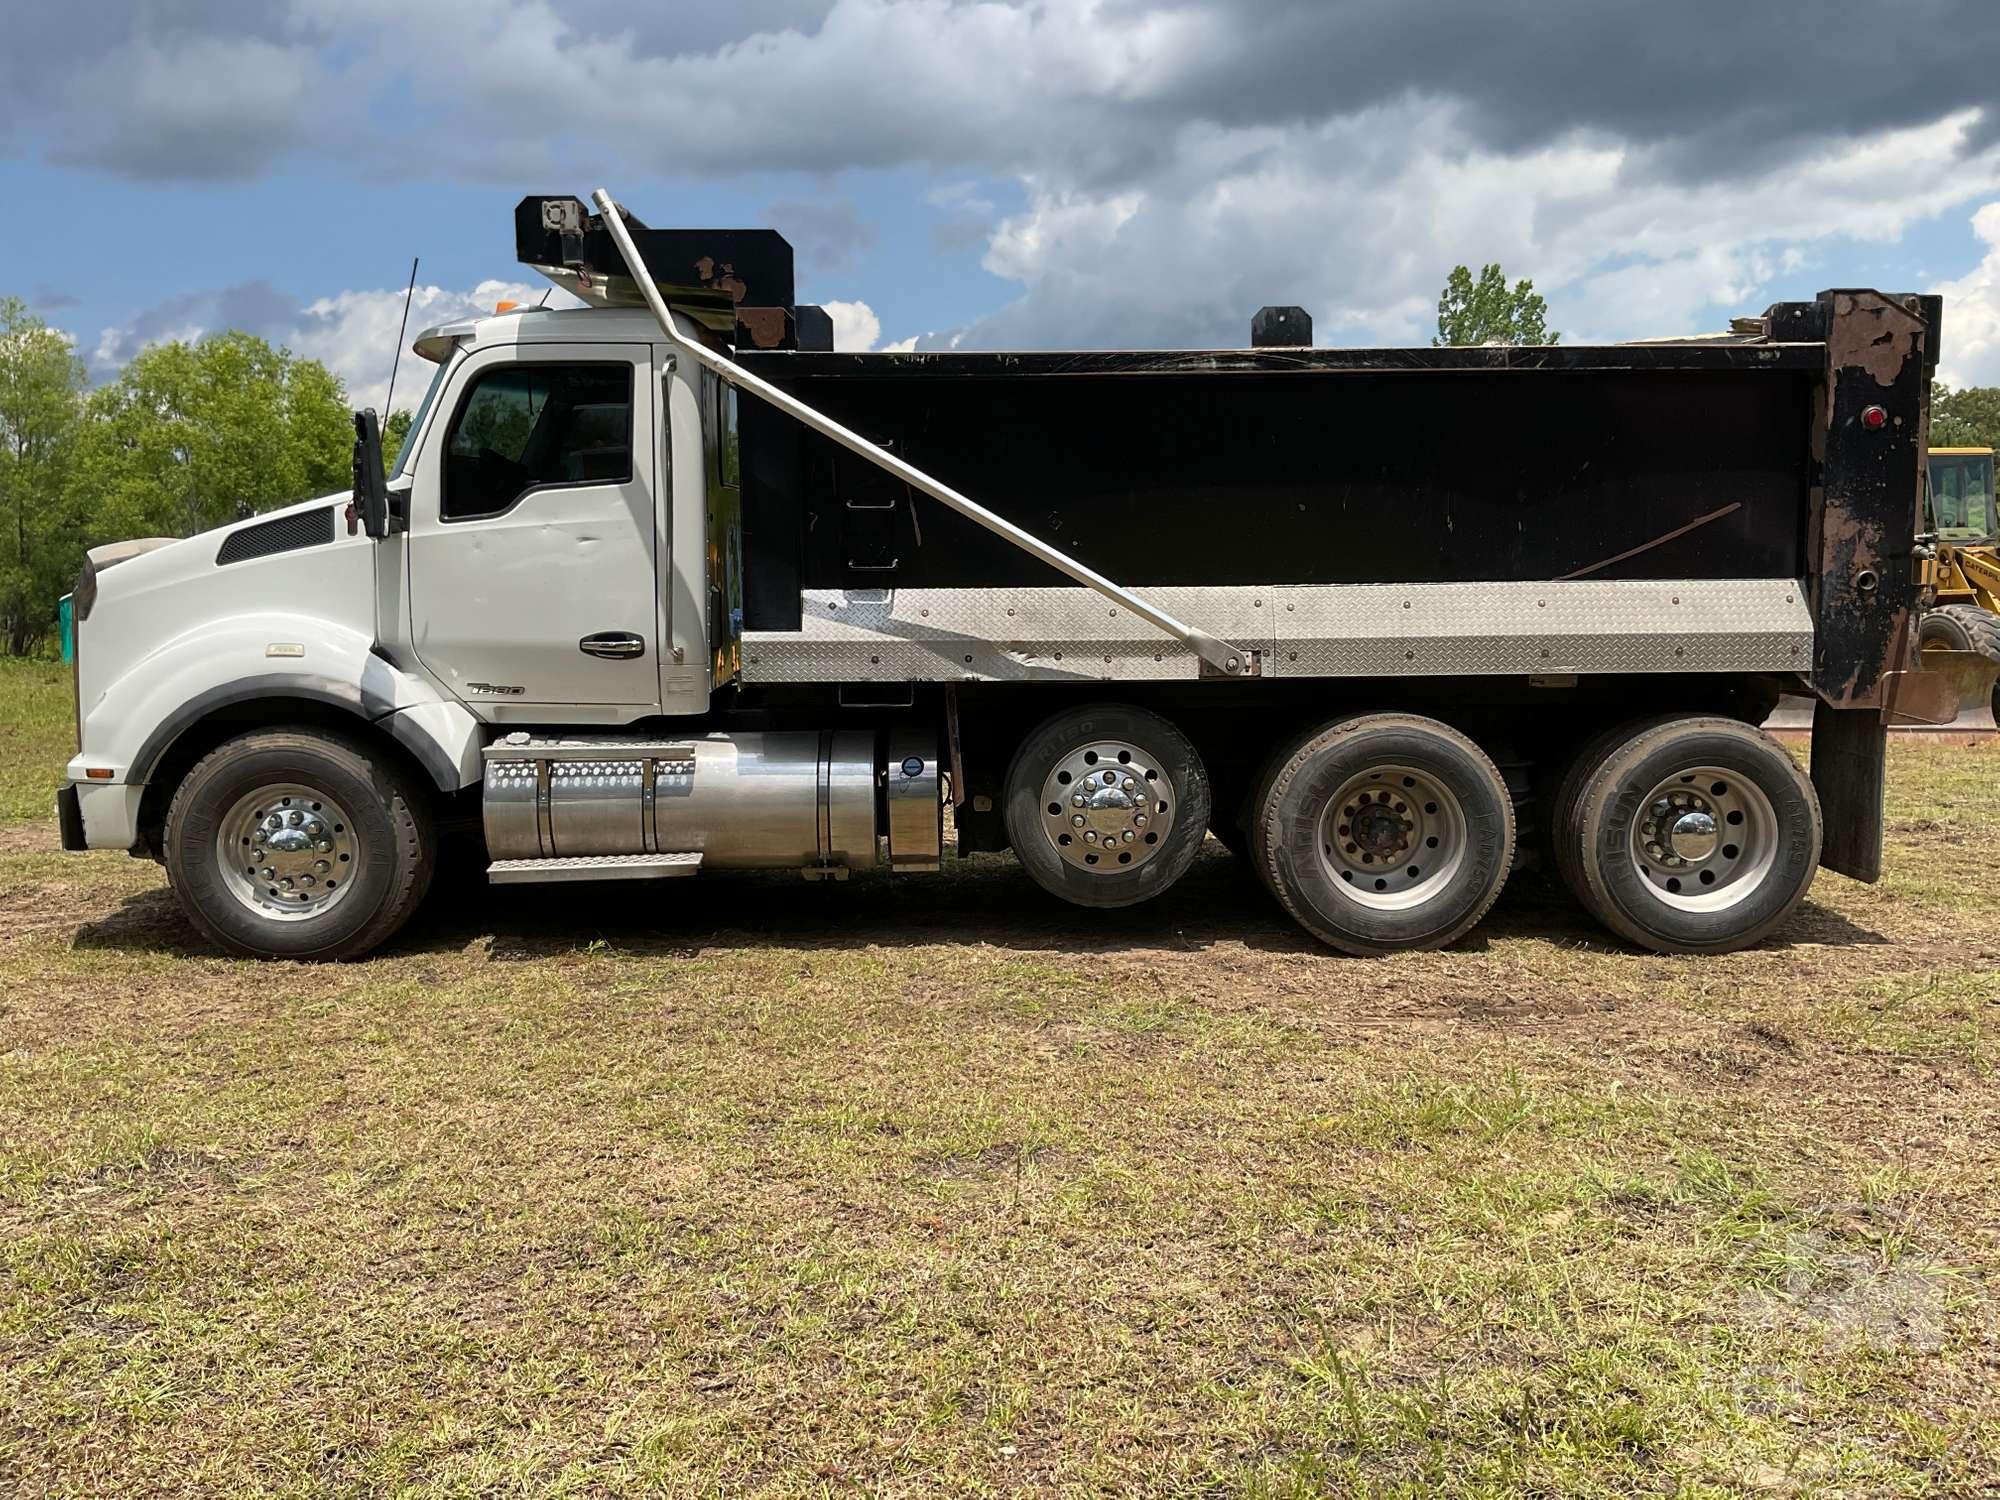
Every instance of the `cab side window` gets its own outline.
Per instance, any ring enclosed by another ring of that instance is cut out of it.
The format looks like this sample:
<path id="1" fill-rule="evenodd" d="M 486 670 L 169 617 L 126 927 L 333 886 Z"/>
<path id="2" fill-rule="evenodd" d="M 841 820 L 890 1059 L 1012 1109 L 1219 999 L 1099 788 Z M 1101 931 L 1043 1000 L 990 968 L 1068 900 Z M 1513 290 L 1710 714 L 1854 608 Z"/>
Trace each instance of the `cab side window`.
<path id="1" fill-rule="evenodd" d="M 535 488 L 627 482 L 631 479 L 632 405 L 630 365 L 620 364 L 513 365 L 492 369 L 477 378 L 461 400 L 446 441 L 441 506 L 444 521 L 500 515 Z"/>

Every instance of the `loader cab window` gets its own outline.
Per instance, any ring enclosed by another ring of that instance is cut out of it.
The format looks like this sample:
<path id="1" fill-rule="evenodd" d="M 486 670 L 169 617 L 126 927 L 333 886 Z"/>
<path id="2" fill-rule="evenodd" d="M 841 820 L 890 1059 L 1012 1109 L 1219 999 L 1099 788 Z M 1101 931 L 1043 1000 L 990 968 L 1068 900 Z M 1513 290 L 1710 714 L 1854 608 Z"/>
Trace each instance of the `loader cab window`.
<path id="1" fill-rule="evenodd" d="M 1932 523 L 1943 540 L 1958 542 L 1984 541 L 1995 537 L 1995 461 L 1992 452 L 1931 453 L 1929 460 L 1929 494 Z"/>
<path id="2" fill-rule="evenodd" d="M 478 377 L 461 400 L 446 441 L 440 516 L 447 522 L 499 515 L 536 488 L 623 483 L 632 478 L 631 449 L 632 407 L 630 366 L 622 364 L 512 365 L 493 369 Z"/>

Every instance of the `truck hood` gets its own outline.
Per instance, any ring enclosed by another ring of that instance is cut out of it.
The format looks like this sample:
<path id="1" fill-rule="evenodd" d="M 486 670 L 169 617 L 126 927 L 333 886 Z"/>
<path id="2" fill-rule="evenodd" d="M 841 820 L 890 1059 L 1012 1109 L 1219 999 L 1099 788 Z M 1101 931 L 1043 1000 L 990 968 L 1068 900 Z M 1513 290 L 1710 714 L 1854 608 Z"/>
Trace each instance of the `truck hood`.
<path id="1" fill-rule="evenodd" d="M 167 642 L 188 633 L 217 629 L 234 616 L 278 608 L 372 635 L 374 630 L 374 542 L 364 535 L 349 536 L 339 511 L 349 497 L 337 492 L 179 540 L 148 538 L 112 543 L 91 550 L 79 599 L 77 634 L 83 704 Z M 232 547 L 232 539 L 256 533 Z M 322 525 L 315 516 L 330 511 Z"/>

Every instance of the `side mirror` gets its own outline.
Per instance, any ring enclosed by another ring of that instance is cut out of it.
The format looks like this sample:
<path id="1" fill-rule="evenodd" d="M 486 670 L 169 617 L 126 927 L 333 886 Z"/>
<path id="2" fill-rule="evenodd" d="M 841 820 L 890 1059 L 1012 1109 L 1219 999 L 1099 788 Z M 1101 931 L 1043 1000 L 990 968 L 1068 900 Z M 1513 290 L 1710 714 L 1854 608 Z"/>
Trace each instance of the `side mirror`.
<path id="1" fill-rule="evenodd" d="M 347 511 L 349 534 L 354 534 L 357 521 L 369 537 L 379 540 L 402 528 L 392 511 L 386 485 L 378 415 L 371 409 L 356 412 L 353 419 L 356 435 L 353 451 L 352 473 L 353 481 L 352 500 Z"/>

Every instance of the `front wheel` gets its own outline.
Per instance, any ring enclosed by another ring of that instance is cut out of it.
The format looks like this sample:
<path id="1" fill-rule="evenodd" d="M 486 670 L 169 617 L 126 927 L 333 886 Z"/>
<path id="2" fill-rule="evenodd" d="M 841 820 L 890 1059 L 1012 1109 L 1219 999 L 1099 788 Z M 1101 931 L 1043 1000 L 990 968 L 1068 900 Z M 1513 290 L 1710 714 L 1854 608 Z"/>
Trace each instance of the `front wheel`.
<path id="1" fill-rule="evenodd" d="M 425 790 L 398 765 L 378 758 L 348 737 L 308 728 L 254 731 L 227 742 L 199 761 L 176 791 L 166 819 L 166 869 L 178 902 L 193 925 L 225 949 L 255 957 L 327 960 L 360 957 L 395 932 L 420 902 L 431 878 L 436 848 Z"/>
<path id="2" fill-rule="evenodd" d="M 1757 728 L 1726 718 L 1686 717 L 1635 725 L 1602 738 L 1572 768 L 1559 795 L 1555 841 L 1558 871 L 1580 903 L 1611 931 L 1640 946 L 1668 953 L 1722 953 L 1753 944 L 1786 921 L 1806 895 L 1816 871 L 1822 836 L 1821 816 L 1813 785 L 1787 750 Z"/>
<path id="3" fill-rule="evenodd" d="M 1514 809 L 1507 785 L 1492 761 L 1470 739 L 1441 722 L 1416 715 L 1380 713 L 1339 721 L 1313 732 L 1275 760 L 1255 801 L 1250 833 L 1253 866 L 1290 913 L 1320 940 L 1347 953 L 1369 955 L 1442 946 L 1469 932 L 1495 901 L 1510 869 L 1515 843 Z"/>

